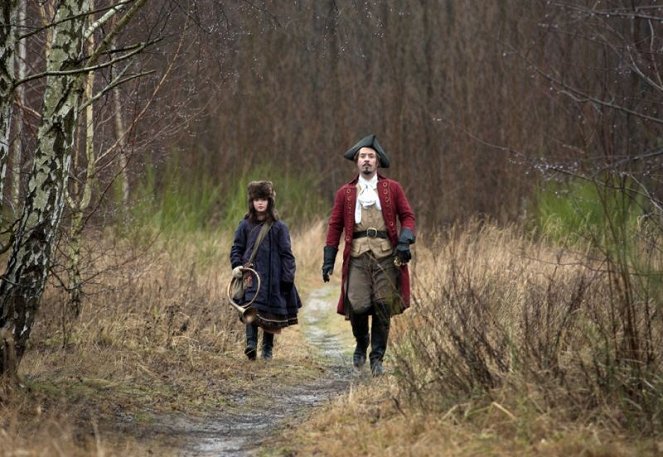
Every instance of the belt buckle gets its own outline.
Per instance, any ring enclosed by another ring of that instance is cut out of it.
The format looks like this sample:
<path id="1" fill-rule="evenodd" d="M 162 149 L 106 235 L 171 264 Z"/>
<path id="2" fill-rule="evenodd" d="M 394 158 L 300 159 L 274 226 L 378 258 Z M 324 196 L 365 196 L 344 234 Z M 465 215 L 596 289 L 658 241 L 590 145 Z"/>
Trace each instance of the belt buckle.
<path id="1" fill-rule="evenodd" d="M 366 233 L 367 237 L 372 238 L 376 238 L 378 234 L 378 230 L 375 228 L 368 228 L 366 231 Z"/>

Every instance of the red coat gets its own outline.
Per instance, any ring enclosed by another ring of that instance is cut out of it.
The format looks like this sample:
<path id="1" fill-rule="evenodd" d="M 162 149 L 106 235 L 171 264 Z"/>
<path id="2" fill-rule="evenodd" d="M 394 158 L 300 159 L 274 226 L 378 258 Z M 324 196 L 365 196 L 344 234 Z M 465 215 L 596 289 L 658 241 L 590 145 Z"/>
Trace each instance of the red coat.
<path id="1" fill-rule="evenodd" d="M 345 315 L 345 285 L 349 269 L 349 262 L 355 222 L 354 218 L 357 193 L 356 185 L 358 181 L 358 175 L 353 180 L 343 185 L 336 193 L 333 208 L 328 223 L 326 245 L 338 248 L 341 236 L 343 231 L 345 244 L 343 254 L 341 295 L 338 302 L 337 313 Z M 415 234 L 415 217 L 403 190 L 398 182 L 378 174 L 378 181 L 377 190 L 389 239 L 393 247 L 396 247 L 400 230 L 396 222 L 400 222 L 400 226 L 411 230 Z M 410 304 L 410 286 L 409 271 L 407 265 L 402 265 L 400 269 L 400 291 L 404 308 L 408 308 Z"/>

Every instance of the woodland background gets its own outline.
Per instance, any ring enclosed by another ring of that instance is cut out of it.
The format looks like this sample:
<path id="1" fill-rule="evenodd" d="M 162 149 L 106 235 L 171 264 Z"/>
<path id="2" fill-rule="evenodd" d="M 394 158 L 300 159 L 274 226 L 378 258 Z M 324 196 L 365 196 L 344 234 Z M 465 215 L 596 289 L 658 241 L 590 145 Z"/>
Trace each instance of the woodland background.
<path id="1" fill-rule="evenodd" d="M 3 273 L 0 285 L 0 374 L 14 376 L 34 326 L 39 332 L 32 348 L 49 361 L 30 365 L 58 367 L 67 350 L 113 357 L 125 349 L 138 358 L 133 374 L 150 370 L 146 388 L 160 380 L 159 371 L 183 363 L 173 340 L 199 332 L 187 350 L 205 360 L 225 351 L 240 340 L 229 321 L 211 321 L 212 301 L 220 299 L 218 271 L 227 256 L 228 235 L 246 211 L 246 183 L 252 179 L 271 179 L 275 183 L 278 210 L 296 237 L 315 238 L 305 231 L 327 217 L 335 189 L 353 176 L 354 168 L 341 154 L 364 135 L 375 132 L 393 162 L 385 174 L 402 182 L 417 218 L 421 266 L 412 327 L 400 330 L 406 352 L 394 351 L 400 371 L 414 374 L 401 380 L 407 397 L 439 399 L 434 411 L 470 411 L 478 390 L 490 397 L 500 386 L 537 386 L 543 393 L 532 402 L 538 418 L 563 403 L 570 419 L 602 417 L 619 431 L 626 424 L 651 436 L 659 434 L 663 407 L 660 345 L 663 340 L 661 257 L 663 122 L 663 2 L 656 0 L 472 0 L 366 1 L 70 0 L 52 1 L 8 0 L 0 8 L 0 181 Z M 322 252 L 321 240 L 298 252 L 307 275 L 317 275 Z M 426 322 L 427 333 L 417 334 L 416 322 Z M 446 316 L 431 324 L 425 316 Z M 124 373 L 94 374 L 112 379 Z M 118 326 L 130 314 L 132 325 Z M 507 397 L 520 406 L 519 394 Z M 56 371 L 43 369 L 46 380 Z M 157 342 L 139 352 L 146 341 Z"/>
<path id="2" fill-rule="evenodd" d="M 531 210 L 537 186 L 555 170 L 590 177 L 603 170 L 657 172 L 660 143 L 661 41 L 660 5 L 655 1 L 564 2 L 508 0 L 482 1 L 404 1 L 228 2 L 200 1 L 146 3 L 117 40 L 152 44 L 132 60 L 131 74 L 149 73 L 119 86 L 120 105 L 114 104 L 111 91 L 95 103 L 95 149 L 114 147 L 104 160 L 123 164 L 98 166 L 95 194 L 105 210 L 117 209 L 117 195 L 107 191 L 112 179 L 124 172 L 133 202 L 148 197 L 159 200 L 171 189 L 201 194 L 212 189 L 215 196 L 196 195 L 210 205 L 206 220 L 235 219 L 230 201 L 242 193 L 247 174 L 271 175 L 281 189 L 283 210 L 296 225 L 300 217 L 324 214 L 324 206 L 308 203 L 288 187 L 303 183 L 308 199 L 328 202 L 337 186 L 352 175 L 352 168 L 340 154 L 364 134 L 376 133 L 393 159 L 389 175 L 403 182 L 423 226 L 433 227 L 480 213 L 503 221 L 518 219 Z M 18 210 L 20 198 L 9 206 L 12 187 L 20 190 L 31 163 L 31 142 L 38 118 L 43 78 L 26 83 L 11 142 L 20 136 L 23 153 L 10 159 L 12 185 L 5 185 L 5 208 Z M 43 66 L 44 18 L 40 4 L 28 2 L 26 30 L 31 30 L 24 62 L 35 73 Z M 72 168 L 72 177 L 84 177 L 88 168 L 83 157 Z M 102 87 L 113 76 L 108 69 L 94 84 Z M 658 177 L 648 176 L 647 187 L 658 193 Z"/>

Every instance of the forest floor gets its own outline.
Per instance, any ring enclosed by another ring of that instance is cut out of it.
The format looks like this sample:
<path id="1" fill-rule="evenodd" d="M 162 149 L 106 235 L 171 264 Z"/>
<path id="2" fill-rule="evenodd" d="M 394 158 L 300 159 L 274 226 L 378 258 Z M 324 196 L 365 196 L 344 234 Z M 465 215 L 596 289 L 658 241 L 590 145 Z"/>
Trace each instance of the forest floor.
<path id="1" fill-rule="evenodd" d="M 84 354 L 80 355 L 44 350 L 26 364 L 31 370 L 22 376 L 22 387 L 5 407 L 5 432 L 0 434 L 0 456 L 37 455 L 116 455 L 139 456 L 146 455 L 202 457 L 209 456 L 291 455 L 289 443 L 282 436 L 299 429 L 317 408 L 348 392 L 352 385 L 366 384 L 371 377 L 368 369 L 356 374 L 352 368 L 351 361 L 353 342 L 349 324 L 335 312 L 338 286 L 333 283 L 304 293 L 299 325 L 286 329 L 276 337 L 273 360 L 248 361 L 243 353 L 243 343 L 232 345 L 228 353 L 202 360 L 167 352 L 163 361 L 151 345 L 148 353 L 133 360 L 124 351 L 119 362 L 111 352 L 96 355 Z M 79 362 L 84 366 L 77 366 L 73 359 L 86 357 L 94 360 Z M 243 325 L 237 321 L 236 328 L 243 333 Z M 107 372 L 111 366 L 119 366 L 115 372 Z M 191 363 L 191 372 L 181 367 Z"/>
<path id="2" fill-rule="evenodd" d="M 293 337 L 300 351 L 310 354 L 316 361 L 316 370 L 303 376 L 282 379 L 279 372 L 293 370 L 292 362 L 277 354 L 272 361 L 259 360 L 246 363 L 261 369 L 268 364 L 275 370 L 270 383 L 258 385 L 247 384 L 229 396 L 228 402 L 222 410 L 203 418 L 193 418 L 184 414 L 161 416 L 152 423 L 150 433 L 153 438 L 161 439 L 166 436 L 179 442 L 177 454 L 184 456 L 244 456 L 258 453 L 274 455 L 286 452 L 278 449 L 262 449 L 264 441 L 276 438 L 283 429 L 296 429 L 308 416 L 312 409 L 347 391 L 352 382 L 363 382 L 369 375 L 368 370 L 358 374 L 353 372 L 350 357 L 351 343 L 348 339 L 349 325 L 345 332 L 338 330 L 335 324 L 343 319 L 335 314 L 336 287 L 326 286 L 313 291 L 305 297 L 300 319 L 300 334 Z"/>
<path id="3" fill-rule="evenodd" d="M 62 319 L 65 298 L 59 291 L 51 291 L 46 295 L 31 338 L 31 346 L 22 362 L 17 385 L 0 393 L 0 457 L 42 455 L 93 456 L 195 456 L 292 455 L 288 449 L 296 449 L 299 431 L 307 434 L 305 422 L 329 403 L 372 379 L 368 369 L 354 374 L 350 359 L 354 345 L 349 323 L 335 312 L 340 285 L 337 277 L 325 285 L 313 272 L 317 258 L 299 255 L 302 274 L 297 282 L 303 302 L 298 325 L 284 329 L 275 339 L 273 360 L 248 361 L 244 353 L 244 326 L 230 307 L 223 304 L 228 271 L 202 264 L 200 250 L 213 252 L 209 265 L 219 265 L 218 254 L 228 241 L 219 237 L 208 242 L 184 243 L 185 252 L 142 255 L 138 264 L 115 270 L 97 294 L 92 294 L 74 323 Z M 305 239 L 301 246 L 314 245 Z"/>
<path id="4" fill-rule="evenodd" d="M 91 293 L 75 323 L 63 320 L 64 295 L 51 291 L 46 295 L 19 373 L 19 383 L 8 392 L 0 389 L 0 457 L 37 456 L 109 457 L 122 456 L 233 456 L 288 457 L 313 455 L 335 457 L 350 455 L 435 457 L 442 454 L 455 457 L 533 455 L 549 457 L 564 455 L 619 457 L 663 455 L 663 442 L 659 434 L 647 435 L 589 414 L 571 421 L 563 405 L 542 407 L 533 384 L 522 392 L 498 388 L 488 397 L 451 399 L 443 389 L 417 398 L 403 383 L 405 371 L 396 363 L 406 329 L 425 332 L 412 310 L 393 320 L 384 376 L 372 379 L 368 369 L 354 374 L 351 359 L 354 343 L 349 323 L 335 312 L 340 285 L 338 275 L 327 285 L 319 279 L 319 259 L 310 246 L 321 246 L 322 230 L 312 230 L 297 237 L 298 282 L 303 302 L 299 323 L 276 336 L 273 360 L 249 362 L 244 354 L 244 326 L 224 300 L 230 271 L 222 268 L 228 241 L 220 236 L 181 244 L 182 249 L 133 256 L 141 261 L 110 271 L 98 293 Z M 436 270 L 420 245 L 418 273 Z M 473 264 L 492 264 L 501 257 L 486 250 L 486 261 Z M 417 289 L 424 295 L 427 282 L 420 282 Z"/>

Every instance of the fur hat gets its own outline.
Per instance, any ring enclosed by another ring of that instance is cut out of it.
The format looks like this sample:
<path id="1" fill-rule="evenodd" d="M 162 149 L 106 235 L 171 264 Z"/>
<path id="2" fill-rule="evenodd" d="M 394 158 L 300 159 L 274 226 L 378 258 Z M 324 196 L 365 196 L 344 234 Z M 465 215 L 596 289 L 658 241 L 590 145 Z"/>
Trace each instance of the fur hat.
<path id="1" fill-rule="evenodd" d="M 248 197 L 249 201 L 257 199 L 267 199 L 267 200 L 275 198 L 275 193 L 273 189 L 273 183 L 270 181 L 251 181 L 248 185 Z"/>
<path id="2" fill-rule="evenodd" d="M 391 163 L 387 154 L 379 143 L 375 134 L 371 134 L 363 138 L 351 148 L 343 154 L 346 159 L 354 161 L 359 150 L 364 147 L 370 147 L 376 151 L 379 162 L 380 168 L 388 168 Z"/>

